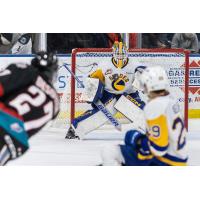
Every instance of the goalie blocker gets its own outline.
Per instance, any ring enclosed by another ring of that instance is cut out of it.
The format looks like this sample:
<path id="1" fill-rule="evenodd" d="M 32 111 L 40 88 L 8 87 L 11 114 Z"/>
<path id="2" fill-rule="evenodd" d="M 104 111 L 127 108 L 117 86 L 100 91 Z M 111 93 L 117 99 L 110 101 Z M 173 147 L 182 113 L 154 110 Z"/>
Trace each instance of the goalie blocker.
<path id="1" fill-rule="evenodd" d="M 83 100 L 91 103 L 92 109 L 87 111 L 83 114 L 77 118 L 75 118 L 67 134 L 66 139 L 72 139 L 77 138 L 83 139 L 86 134 L 96 129 L 105 124 L 109 119 L 98 109 L 97 105 L 99 104 L 99 99 L 103 103 L 108 111 L 114 116 L 118 111 L 122 113 L 126 118 L 133 122 L 133 126 L 140 130 L 144 133 L 144 127 L 143 120 L 141 123 L 137 116 L 142 116 L 142 110 L 145 104 L 141 99 L 138 92 L 123 95 L 119 94 L 117 95 L 104 90 L 103 89 L 103 84 L 97 79 L 92 78 L 88 78 L 86 82 L 86 86 L 85 88 Z"/>

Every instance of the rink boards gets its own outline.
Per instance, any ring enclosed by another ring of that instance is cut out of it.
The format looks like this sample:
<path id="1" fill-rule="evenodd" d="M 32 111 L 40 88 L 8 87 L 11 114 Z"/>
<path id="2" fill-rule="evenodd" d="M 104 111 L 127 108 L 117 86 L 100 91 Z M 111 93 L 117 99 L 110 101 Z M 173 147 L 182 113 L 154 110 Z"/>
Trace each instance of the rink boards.
<path id="1" fill-rule="evenodd" d="M 189 118 L 200 118 L 200 55 L 190 55 L 190 74 L 189 95 Z M 55 86 L 57 90 L 61 95 L 66 92 L 66 91 L 70 91 L 70 82 L 71 77 L 68 71 L 64 68 L 62 66 L 63 63 L 67 63 L 69 68 L 71 67 L 71 55 L 69 54 L 61 54 L 63 55 L 58 55 L 59 57 L 59 63 L 60 67 L 58 73 L 57 82 L 56 80 Z M 11 63 L 22 62 L 30 63 L 31 58 L 32 59 L 33 55 L 1 55 L 0 57 L 1 69 L 6 67 L 7 65 Z M 178 71 L 176 65 L 173 69 L 167 72 L 170 80 L 175 85 L 182 84 L 182 82 L 179 69 Z M 79 85 L 76 85 L 78 93 L 77 92 L 76 100 L 80 102 L 81 96 L 81 90 L 82 90 Z M 67 93 L 67 98 L 65 98 L 64 106 L 69 103 L 70 93 L 68 95 Z M 179 98 L 179 103 L 183 102 L 183 94 L 181 94 Z M 80 74 L 77 74 L 82 81 L 84 77 L 84 76 Z M 61 113 L 62 117 L 66 117 L 66 113 Z M 89 71 L 91 67 L 85 70 L 89 72 Z M 63 107 L 62 110 L 64 109 Z"/>

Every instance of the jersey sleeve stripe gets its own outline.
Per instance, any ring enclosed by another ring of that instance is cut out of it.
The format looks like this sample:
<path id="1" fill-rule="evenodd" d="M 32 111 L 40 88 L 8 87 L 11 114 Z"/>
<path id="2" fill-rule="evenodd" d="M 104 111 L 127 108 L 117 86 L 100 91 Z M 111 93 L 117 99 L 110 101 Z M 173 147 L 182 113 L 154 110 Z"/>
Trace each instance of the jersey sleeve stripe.
<path id="1" fill-rule="evenodd" d="M 158 151 L 161 151 L 162 152 L 167 150 L 168 146 L 169 145 L 163 146 L 162 147 L 157 145 L 151 141 L 150 140 L 150 145 L 155 149 Z"/>
<path id="2" fill-rule="evenodd" d="M 5 103 L 0 102 L 0 110 L 5 113 L 7 113 L 7 114 L 12 116 L 22 121 L 24 121 L 23 117 L 18 114 L 15 110 L 8 107 L 4 104 Z"/>
<path id="3" fill-rule="evenodd" d="M 167 153 L 164 157 L 171 160 L 178 162 L 185 162 L 189 159 L 187 157 L 184 159 L 179 158 L 168 154 Z"/>
<path id="4" fill-rule="evenodd" d="M 1 98 L 4 94 L 4 90 L 2 84 L 0 84 L 0 96 Z"/>
<path id="5" fill-rule="evenodd" d="M 168 165 L 177 166 L 186 166 L 187 164 L 187 159 L 189 158 L 183 159 L 172 156 L 168 154 L 165 155 L 161 157 L 155 157 L 155 161 L 156 159 L 159 163 L 163 163 Z"/>
<path id="6" fill-rule="evenodd" d="M 138 153 L 137 156 L 138 159 L 141 160 L 149 160 L 153 158 L 153 155 L 145 155 L 141 153 Z"/>
<path id="7" fill-rule="evenodd" d="M 155 156 L 164 156 L 162 155 L 166 154 L 167 151 L 158 151 L 152 147 L 150 147 L 150 149 L 151 153 Z"/>
<path id="8" fill-rule="evenodd" d="M 178 162 L 172 161 L 163 157 L 156 157 L 158 158 L 154 158 L 154 162 L 161 166 L 187 166 L 187 163 L 185 162 Z"/>
<path id="9" fill-rule="evenodd" d="M 164 147 L 161 147 L 156 145 L 152 143 L 150 145 L 150 150 L 153 155 L 157 156 L 161 156 L 165 155 L 167 151 L 168 145 Z"/>

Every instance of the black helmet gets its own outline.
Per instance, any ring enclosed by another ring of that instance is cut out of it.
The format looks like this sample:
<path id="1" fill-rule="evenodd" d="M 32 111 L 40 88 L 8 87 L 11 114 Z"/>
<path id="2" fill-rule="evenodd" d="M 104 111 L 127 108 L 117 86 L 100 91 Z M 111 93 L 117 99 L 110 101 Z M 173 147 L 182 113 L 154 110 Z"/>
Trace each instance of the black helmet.
<path id="1" fill-rule="evenodd" d="M 48 53 L 44 51 L 40 51 L 42 52 L 38 52 L 33 60 L 32 59 L 31 64 L 34 68 L 35 67 L 42 73 L 51 81 L 52 81 L 53 76 L 56 71 L 57 71 L 58 67 L 58 63 L 57 56 L 53 53 Z"/>
<path id="2" fill-rule="evenodd" d="M 33 60 L 32 60 L 31 64 L 35 67 L 50 67 L 56 64 L 57 66 L 57 59 L 56 55 L 52 53 L 48 53 L 44 51 L 40 51 L 42 52 L 38 52 Z"/>

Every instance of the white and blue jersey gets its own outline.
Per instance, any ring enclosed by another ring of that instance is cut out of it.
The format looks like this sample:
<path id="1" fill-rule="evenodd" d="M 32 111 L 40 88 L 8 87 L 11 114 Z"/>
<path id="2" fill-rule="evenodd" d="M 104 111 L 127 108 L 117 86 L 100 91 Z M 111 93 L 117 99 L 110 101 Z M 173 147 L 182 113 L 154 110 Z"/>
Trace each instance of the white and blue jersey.
<path id="1" fill-rule="evenodd" d="M 187 165 L 188 156 L 187 154 L 186 131 L 183 120 L 178 103 L 169 95 L 165 96 L 161 96 L 154 99 L 147 103 L 147 104 L 144 108 L 145 119 L 146 121 L 147 132 L 142 141 L 141 145 L 137 150 L 130 145 L 121 145 L 120 148 L 125 161 L 125 165 L 144 165 L 146 166 L 151 165 L 166 166 L 164 165 L 175 166 L 183 166 Z"/>

